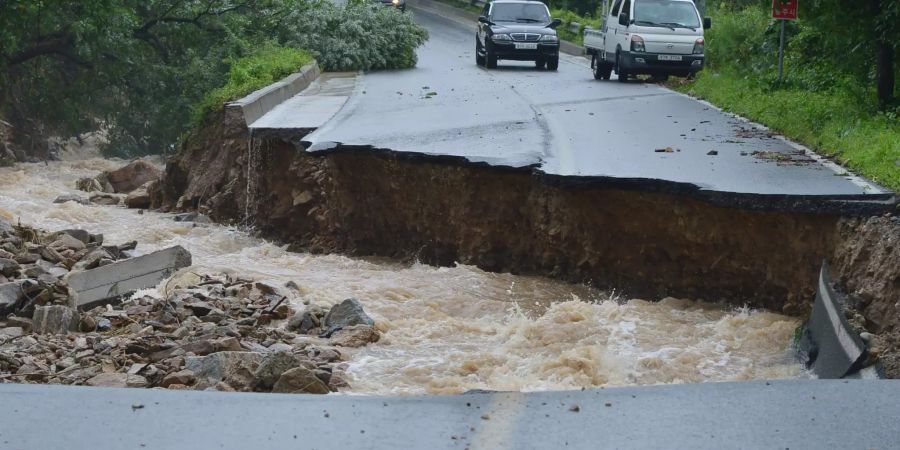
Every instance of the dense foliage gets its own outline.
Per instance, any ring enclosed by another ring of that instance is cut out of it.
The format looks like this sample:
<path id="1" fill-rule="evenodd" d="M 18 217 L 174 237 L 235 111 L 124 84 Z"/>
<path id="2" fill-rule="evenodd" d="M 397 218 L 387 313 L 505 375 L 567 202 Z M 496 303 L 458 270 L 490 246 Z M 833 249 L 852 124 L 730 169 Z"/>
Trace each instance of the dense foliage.
<path id="1" fill-rule="evenodd" d="M 413 67 L 416 63 L 415 49 L 427 40 L 427 32 L 412 21 L 408 15 L 391 8 L 372 8 L 362 3 L 352 1 L 348 7 L 335 6 L 326 2 L 315 9 L 299 10 L 292 13 L 283 20 L 285 41 L 299 47 L 309 49 L 324 68 L 331 71 L 396 69 Z"/>
<path id="2" fill-rule="evenodd" d="M 294 48 L 279 46 L 271 44 L 259 49 L 249 56 L 230 61 L 230 67 L 225 85 L 208 92 L 198 104 L 194 107 L 193 122 L 198 124 L 207 114 L 220 109 L 228 102 L 245 96 L 254 91 L 269 85 L 297 71 L 298 68 L 313 61 L 313 57 L 308 52 Z"/>
<path id="3" fill-rule="evenodd" d="M 14 124 L 20 140 L 27 129 L 27 145 L 39 145 L 50 136 L 70 136 L 99 129 L 105 130 L 109 138 L 107 153 L 126 156 L 160 152 L 174 144 L 192 118 L 208 108 L 211 91 L 226 85 L 235 86 L 229 72 L 233 62 L 249 63 L 247 58 L 260 52 L 273 56 L 272 47 L 309 48 L 328 70 L 378 69 L 414 66 L 416 47 L 426 40 L 425 32 L 409 17 L 391 9 L 354 2 L 343 8 L 318 0 L 0 0 L 0 117 Z M 258 69 L 275 69 L 271 76 L 284 72 L 285 68 L 259 65 Z M 371 41 L 361 39 L 370 32 Z M 347 49 L 332 56 L 335 49 Z"/>

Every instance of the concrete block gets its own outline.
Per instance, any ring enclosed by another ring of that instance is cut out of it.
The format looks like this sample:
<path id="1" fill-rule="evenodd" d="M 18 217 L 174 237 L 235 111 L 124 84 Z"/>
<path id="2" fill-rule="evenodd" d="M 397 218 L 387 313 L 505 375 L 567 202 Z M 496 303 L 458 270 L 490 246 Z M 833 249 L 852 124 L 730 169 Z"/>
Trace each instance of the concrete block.
<path id="1" fill-rule="evenodd" d="M 190 266 L 192 262 L 191 254 L 180 246 L 177 246 L 142 256 L 118 262 L 83 272 L 75 272 L 69 275 L 68 281 L 72 308 L 81 308 L 112 300 L 123 295 L 131 293 L 139 289 L 154 287 L 179 269 Z"/>
<path id="2" fill-rule="evenodd" d="M 842 310 L 843 297 L 832 288 L 828 267 L 824 263 L 820 273 L 816 298 L 810 318 L 805 327 L 800 344 L 801 355 L 815 374 L 821 379 L 834 379 L 844 377 L 861 369 L 861 364 L 866 360 L 866 346 L 858 334 L 851 328 Z"/>
<path id="3" fill-rule="evenodd" d="M 320 74 L 320 70 L 317 64 L 314 62 L 303 67 L 297 72 L 279 81 L 252 93 L 238 100 L 227 104 L 225 108 L 239 108 L 242 112 L 247 125 L 251 124 L 280 104 L 307 88 Z"/>

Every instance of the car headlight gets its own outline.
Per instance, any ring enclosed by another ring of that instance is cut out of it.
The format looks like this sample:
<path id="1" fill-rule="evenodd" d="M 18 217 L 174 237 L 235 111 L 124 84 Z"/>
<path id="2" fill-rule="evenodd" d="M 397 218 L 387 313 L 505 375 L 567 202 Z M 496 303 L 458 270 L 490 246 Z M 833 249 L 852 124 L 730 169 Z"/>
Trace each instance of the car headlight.
<path id="1" fill-rule="evenodd" d="M 496 34 L 492 36 L 492 40 L 497 41 L 510 41 L 511 37 L 507 34 Z"/>
<path id="2" fill-rule="evenodd" d="M 636 52 L 645 52 L 645 48 L 644 41 L 642 37 L 638 35 L 632 35 L 631 42 L 631 51 Z"/>
<path id="3" fill-rule="evenodd" d="M 695 43 L 692 54 L 703 54 L 704 52 L 705 42 L 703 38 L 698 38 L 695 42 Z"/>
<path id="4" fill-rule="evenodd" d="M 543 42 L 558 42 L 559 40 L 557 35 L 553 35 L 547 34 L 546 35 L 542 35 L 539 40 Z"/>

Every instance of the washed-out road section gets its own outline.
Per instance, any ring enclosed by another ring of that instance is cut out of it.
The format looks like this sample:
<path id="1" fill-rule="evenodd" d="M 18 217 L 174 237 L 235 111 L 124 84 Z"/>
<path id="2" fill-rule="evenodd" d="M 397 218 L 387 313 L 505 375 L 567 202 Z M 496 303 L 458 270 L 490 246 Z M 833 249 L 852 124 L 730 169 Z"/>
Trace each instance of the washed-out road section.
<path id="1" fill-rule="evenodd" d="M 563 54 L 558 72 L 536 69 L 532 63 L 503 61 L 495 71 L 475 65 L 475 24 L 432 8 L 447 8 L 429 0 L 411 2 L 416 21 L 428 29 L 430 39 L 418 52 L 419 61 L 415 69 L 367 73 L 340 85 L 340 99 L 294 99 L 295 107 L 279 107 L 250 128 L 318 129 L 304 138 L 312 151 L 326 151 L 342 147 L 371 148 L 430 155 L 457 156 L 471 162 L 510 167 L 534 167 L 544 174 L 575 182 L 599 182 L 621 187 L 717 195 L 723 193 L 741 197 L 753 197 L 764 203 L 794 198 L 820 203 L 821 209 L 830 203 L 891 205 L 896 202 L 893 193 L 846 171 L 827 160 L 760 127 L 704 103 L 652 83 L 633 81 L 626 83 L 593 80 L 587 59 Z"/>

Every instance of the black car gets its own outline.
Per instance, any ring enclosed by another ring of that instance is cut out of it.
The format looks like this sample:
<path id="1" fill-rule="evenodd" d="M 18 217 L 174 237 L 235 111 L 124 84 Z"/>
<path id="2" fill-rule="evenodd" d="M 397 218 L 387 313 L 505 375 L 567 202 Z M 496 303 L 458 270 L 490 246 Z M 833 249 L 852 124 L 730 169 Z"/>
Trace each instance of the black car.
<path id="1" fill-rule="evenodd" d="M 478 20 L 478 30 L 476 38 L 476 64 L 495 69 L 498 60 L 534 61 L 538 68 L 546 67 L 551 70 L 557 70 L 559 61 L 559 39 L 555 28 L 562 22 L 558 19 L 551 20 L 549 11 L 545 4 L 538 1 L 508 0 L 496 0 L 485 5 Z"/>

